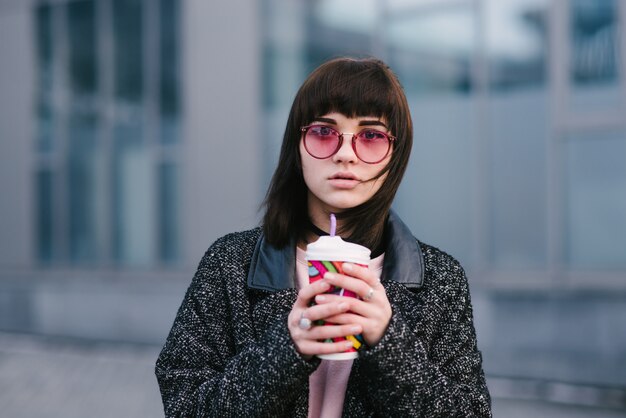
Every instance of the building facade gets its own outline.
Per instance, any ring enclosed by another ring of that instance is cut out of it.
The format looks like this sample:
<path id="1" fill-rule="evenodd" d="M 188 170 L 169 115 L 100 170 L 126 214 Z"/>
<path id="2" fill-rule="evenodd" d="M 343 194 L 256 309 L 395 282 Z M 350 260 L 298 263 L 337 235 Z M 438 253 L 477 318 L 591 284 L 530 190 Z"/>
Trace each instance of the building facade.
<path id="1" fill-rule="evenodd" d="M 0 223 L 0 329 L 87 338 L 161 343 L 196 265 L 209 243 L 225 233 L 255 226 L 259 218 L 258 208 L 275 164 L 291 100 L 307 73 L 325 59 L 340 55 L 378 55 L 396 71 L 407 92 L 415 125 L 415 149 L 395 206 L 418 238 L 442 248 L 461 260 L 470 277 L 479 341 L 495 396 L 521 395 L 556 401 L 626 407 L 626 334 L 620 332 L 626 311 L 626 3 L 618 1 L 569 0 L 408 0 L 330 1 L 74 0 L 36 1 L 0 0 L 0 137 L 2 208 Z"/>

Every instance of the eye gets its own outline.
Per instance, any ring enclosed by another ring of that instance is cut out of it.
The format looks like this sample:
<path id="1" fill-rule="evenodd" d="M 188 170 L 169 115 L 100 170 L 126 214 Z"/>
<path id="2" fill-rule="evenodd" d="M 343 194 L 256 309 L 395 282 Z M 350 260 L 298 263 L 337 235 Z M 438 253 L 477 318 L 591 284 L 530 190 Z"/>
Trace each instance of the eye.
<path id="1" fill-rule="evenodd" d="M 373 130 L 364 130 L 358 135 L 362 138 L 369 141 L 377 141 L 386 139 L 387 137 L 385 134 L 379 131 Z"/>
<path id="2" fill-rule="evenodd" d="M 334 130 L 332 128 L 325 126 L 320 125 L 318 126 L 314 126 L 310 128 L 310 133 L 314 135 L 321 136 L 330 136 L 334 134 Z"/>

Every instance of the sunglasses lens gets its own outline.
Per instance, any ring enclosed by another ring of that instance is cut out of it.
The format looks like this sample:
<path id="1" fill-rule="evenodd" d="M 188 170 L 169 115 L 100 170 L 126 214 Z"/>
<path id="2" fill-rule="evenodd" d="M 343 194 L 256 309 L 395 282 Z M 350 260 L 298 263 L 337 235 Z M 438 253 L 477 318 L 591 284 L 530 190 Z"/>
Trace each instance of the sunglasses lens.
<path id="1" fill-rule="evenodd" d="M 388 136 L 380 131 L 372 130 L 364 130 L 357 135 L 355 143 L 356 153 L 361 160 L 368 163 L 375 163 L 384 159 L 387 155 L 390 148 L 390 141 Z"/>
<path id="2" fill-rule="evenodd" d="M 334 130 L 325 126 L 312 126 L 306 131 L 305 140 L 305 148 L 313 157 L 320 158 L 328 158 L 336 152 L 339 142 L 339 134 Z"/>

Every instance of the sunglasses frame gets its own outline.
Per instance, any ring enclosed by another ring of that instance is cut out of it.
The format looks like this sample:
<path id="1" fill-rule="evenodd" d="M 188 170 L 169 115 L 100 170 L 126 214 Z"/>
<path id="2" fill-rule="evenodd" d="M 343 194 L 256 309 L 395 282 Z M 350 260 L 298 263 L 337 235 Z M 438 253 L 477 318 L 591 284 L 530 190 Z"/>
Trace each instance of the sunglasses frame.
<path id="1" fill-rule="evenodd" d="M 303 136 L 302 138 L 305 149 L 310 156 L 317 159 L 326 159 L 331 157 L 337 153 L 343 144 L 344 135 L 351 135 L 351 145 L 355 154 L 359 160 L 367 164 L 376 164 L 381 162 L 388 156 L 390 151 L 391 151 L 393 142 L 398 138 L 376 129 L 366 128 L 356 133 L 343 133 L 329 126 L 318 124 L 311 124 L 300 128 Z M 374 131 L 383 135 L 388 139 L 388 147 L 386 152 L 383 157 L 376 161 L 372 162 L 363 160 L 359 155 L 356 148 L 356 139 L 358 135 L 364 131 Z M 329 155 L 325 157 L 319 157 L 312 154 L 307 145 L 306 136 L 308 130 L 313 127 L 324 127 L 333 131 L 338 135 L 339 141 L 335 150 Z"/>

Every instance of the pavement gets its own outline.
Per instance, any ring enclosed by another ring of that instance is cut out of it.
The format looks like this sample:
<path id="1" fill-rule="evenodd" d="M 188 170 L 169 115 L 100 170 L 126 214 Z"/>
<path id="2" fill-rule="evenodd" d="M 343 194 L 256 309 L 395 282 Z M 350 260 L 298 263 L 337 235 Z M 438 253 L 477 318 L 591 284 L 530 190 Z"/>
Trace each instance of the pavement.
<path id="1" fill-rule="evenodd" d="M 162 405 L 153 369 L 160 347 L 125 343 L 93 342 L 0 332 L 0 416 L 4 418 L 96 418 L 121 417 L 130 418 L 163 417 Z M 495 398 L 493 402 L 494 417 L 511 418 L 609 418 L 626 417 L 626 410 L 593 408 L 527 400 Z"/>
<path id="2" fill-rule="evenodd" d="M 161 400 L 153 370 L 155 360 L 159 351 L 159 347 L 103 343 L 89 343 L 0 333 L 0 416 L 7 418 L 114 418 L 163 417 Z"/>

